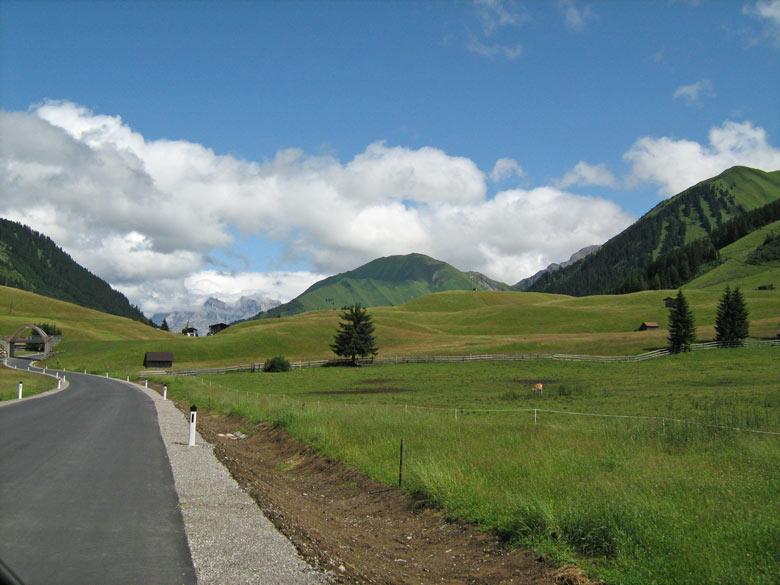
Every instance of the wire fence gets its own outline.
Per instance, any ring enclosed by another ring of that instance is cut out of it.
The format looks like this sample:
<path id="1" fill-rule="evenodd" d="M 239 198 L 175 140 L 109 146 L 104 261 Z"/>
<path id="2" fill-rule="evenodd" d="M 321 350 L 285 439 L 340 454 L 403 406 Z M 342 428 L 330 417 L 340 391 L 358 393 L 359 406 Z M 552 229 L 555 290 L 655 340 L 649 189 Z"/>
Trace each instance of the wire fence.
<path id="1" fill-rule="evenodd" d="M 207 389 L 205 381 L 199 380 L 199 388 L 189 384 L 185 391 L 190 399 L 196 400 L 211 409 L 218 405 L 229 407 L 233 405 L 240 407 L 252 405 L 267 410 L 274 408 L 288 408 L 301 411 L 311 411 L 332 409 L 372 411 L 375 416 L 382 408 L 405 413 L 420 411 L 440 414 L 451 417 L 453 421 L 463 420 L 471 415 L 510 415 L 525 414 L 529 415 L 528 422 L 532 419 L 534 425 L 543 424 L 542 420 L 545 415 L 653 422 L 663 429 L 668 425 L 678 425 L 769 436 L 780 437 L 780 431 L 722 424 L 714 422 L 666 416 L 583 412 L 535 407 L 513 408 L 503 408 L 449 407 L 381 402 L 369 402 L 357 403 L 326 400 L 308 400 L 286 394 L 273 394 L 227 388 L 209 381 Z M 750 416 L 757 427 L 759 423 L 767 424 L 768 420 L 758 420 L 763 417 Z"/>
<path id="2" fill-rule="evenodd" d="M 545 360 L 554 361 L 603 363 L 626 362 L 635 363 L 672 355 L 668 348 L 663 348 L 635 355 L 591 355 L 552 353 L 512 353 L 492 354 L 392 356 L 357 359 L 356 364 L 360 366 L 369 366 L 413 364 L 484 362 L 489 361 L 498 362 L 531 361 Z M 161 375 L 186 376 L 240 372 L 263 372 L 264 363 L 243 363 L 229 366 L 169 370 L 161 369 L 143 370 L 140 375 Z M 292 369 L 302 369 L 344 365 L 351 365 L 351 361 L 344 360 L 322 359 L 320 360 L 294 361 L 290 363 Z M 724 348 L 733 346 L 714 341 L 692 344 L 691 349 L 695 351 Z M 780 347 L 780 339 L 775 340 L 744 340 L 744 346 L 757 346 Z"/>

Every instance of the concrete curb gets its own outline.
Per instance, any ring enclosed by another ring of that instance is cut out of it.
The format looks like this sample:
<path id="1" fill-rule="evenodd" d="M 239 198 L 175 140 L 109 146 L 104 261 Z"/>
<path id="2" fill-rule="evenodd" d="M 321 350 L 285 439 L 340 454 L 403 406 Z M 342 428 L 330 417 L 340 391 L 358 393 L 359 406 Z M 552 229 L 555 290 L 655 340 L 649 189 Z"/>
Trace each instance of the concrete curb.
<path id="1" fill-rule="evenodd" d="M 163 401 L 159 394 L 138 384 L 129 383 L 144 392 L 153 400 L 157 410 L 160 431 L 170 462 L 194 567 L 199 585 L 248 585 L 252 584 L 275 585 L 320 585 L 330 582 L 325 575 L 309 565 L 301 558 L 294 546 L 264 515 L 252 498 L 241 488 L 213 453 L 213 446 L 196 433 L 196 447 L 187 447 L 189 424 L 187 417 L 177 409 L 172 401 Z"/>

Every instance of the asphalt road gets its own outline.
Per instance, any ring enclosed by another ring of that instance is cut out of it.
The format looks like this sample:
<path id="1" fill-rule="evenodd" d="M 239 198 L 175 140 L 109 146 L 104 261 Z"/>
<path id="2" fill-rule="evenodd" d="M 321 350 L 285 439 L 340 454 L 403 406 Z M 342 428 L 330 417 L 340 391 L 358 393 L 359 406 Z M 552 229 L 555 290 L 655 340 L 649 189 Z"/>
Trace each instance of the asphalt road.
<path id="1" fill-rule="evenodd" d="M 155 406 L 149 397 L 120 382 L 68 373 L 69 388 L 53 395 L 0 408 L 0 558 L 28 585 L 76 584 L 81 585 L 195 585 L 195 575 L 168 458 L 160 434 Z"/>

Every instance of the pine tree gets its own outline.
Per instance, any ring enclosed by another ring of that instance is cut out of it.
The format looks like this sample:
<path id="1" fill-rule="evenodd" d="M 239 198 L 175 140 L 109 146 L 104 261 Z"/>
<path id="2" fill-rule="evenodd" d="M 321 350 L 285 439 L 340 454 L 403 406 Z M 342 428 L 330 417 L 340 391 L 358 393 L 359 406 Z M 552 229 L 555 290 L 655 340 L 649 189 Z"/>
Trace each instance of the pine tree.
<path id="1" fill-rule="evenodd" d="M 749 328 L 748 312 L 744 298 L 739 288 L 737 286 L 732 293 L 732 311 L 734 322 L 733 328 L 734 334 L 734 344 L 742 347 L 744 339 L 748 336 Z"/>
<path id="2" fill-rule="evenodd" d="M 170 329 L 166 319 L 164 318 L 162 324 L 161 322 L 160 329 L 163 331 L 170 331 Z"/>
<path id="3" fill-rule="evenodd" d="M 749 328 L 748 313 L 743 296 L 738 287 L 732 291 L 727 285 L 718 304 L 715 327 L 716 331 L 716 341 L 727 347 L 737 347 L 743 345 L 743 340 L 747 337 Z"/>
<path id="4" fill-rule="evenodd" d="M 670 308 L 669 321 L 669 350 L 673 353 L 687 352 L 691 350 L 691 345 L 695 339 L 695 326 L 694 319 L 687 302 L 681 290 L 678 290 L 674 306 Z"/>
<path id="5" fill-rule="evenodd" d="M 378 351 L 373 333 L 374 327 L 371 316 L 367 312 L 359 303 L 350 307 L 346 307 L 342 313 L 338 331 L 334 339 L 334 343 L 330 345 L 331 349 L 337 356 L 349 358 L 353 366 L 357 365 L 357 356 L 364 357 L 376 355 Z"/>

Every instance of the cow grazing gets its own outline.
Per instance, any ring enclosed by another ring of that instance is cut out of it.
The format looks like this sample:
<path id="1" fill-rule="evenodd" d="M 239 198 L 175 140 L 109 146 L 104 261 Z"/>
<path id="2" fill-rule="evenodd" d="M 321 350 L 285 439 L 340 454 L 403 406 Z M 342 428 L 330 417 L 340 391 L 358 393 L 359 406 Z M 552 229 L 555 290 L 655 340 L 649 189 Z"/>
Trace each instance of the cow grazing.
<path id="1" fill-rule="evenodd" d="M 533 385 L 532 389 L 533 393 L 537 393 L 541 395 L 543 391 L 544 385 L 543 383 L 537 383 Z"/>

